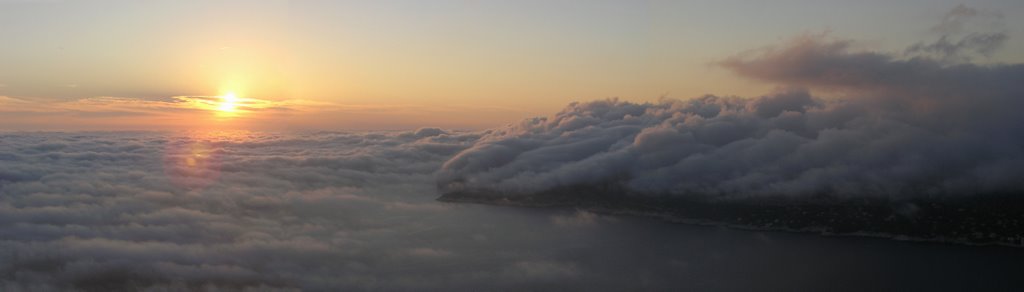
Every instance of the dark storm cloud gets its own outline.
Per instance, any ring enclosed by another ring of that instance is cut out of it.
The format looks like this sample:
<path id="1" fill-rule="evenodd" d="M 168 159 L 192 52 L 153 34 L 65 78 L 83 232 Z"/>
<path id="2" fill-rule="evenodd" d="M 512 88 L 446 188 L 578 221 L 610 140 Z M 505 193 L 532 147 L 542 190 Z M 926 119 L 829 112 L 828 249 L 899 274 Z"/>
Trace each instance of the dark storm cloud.
<path id="1" fill-rule="evenodd" d="M 480 194 L 527 195 L 557 188 L 615 184 L 627 191 L 655 194 L 728 197 L 763 196 L 805 196 L 820 195 L 904 198 L 920 196 L 960 196 L 1024 191 L 1019 175 L 1024 169 L 1024 118 L 1017 112 L 1024 104 L 1024 65 L 983 65 L 956 63 L 925 57 L 903 59 L 882 53 L 853 50 L 851 42 L 812 35 L 799 37 L 779 48 L 727 59 L 720 64 L 740 75 L 793 88 L 756 98 L 709 96 L 688 100 L 667 100 L 643 104 L 610 100 L 573 104 L 551 117 L 533 119 L 488 133 L 474 146 L 450 159 L 438 174 L 438 183 L 444 191 L 467 191 Z M 840 94 L 843 98 L 814 98 L 810 90 Z"/>

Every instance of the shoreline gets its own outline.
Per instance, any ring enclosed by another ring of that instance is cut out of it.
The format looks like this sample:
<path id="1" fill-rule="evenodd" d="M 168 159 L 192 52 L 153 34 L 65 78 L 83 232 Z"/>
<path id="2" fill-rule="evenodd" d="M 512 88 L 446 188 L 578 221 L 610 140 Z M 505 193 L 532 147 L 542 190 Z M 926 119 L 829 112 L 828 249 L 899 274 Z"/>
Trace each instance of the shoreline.
<path id="1" fill-rule="evenodd" d="M 722 227 L 738 230 L 780 232 L 811 234 L 830 237 L 853 237 L 883 239 L 896 241 L 922 243 L 945 244 L 980 247 L 1024 248 L 1024 234 L 1006 234 L 1006 240 L 973 240 L 964 237 L 954 238 L 942 235 L 936 236 L 922 236 L 865 229 L 852 231 L 835 231 L 837 226 L 830 226 L 826 224 L 812 224 L 801 227 L 793 227 L 787 224 L 778 224 L 780 217 L 768 223 L 740 223 L 733 220 L 717 220 L 713 218 L 701 218 L 697 216 L 684 216 L 680 210 L 673 211 L 671 207 L 645 210 L 638 208 L 619 208 L 596 204 L 568 204 L 564 202 L 531 202 L 511 200 L 507 197 L 468 196 L 464 193 L 450 194 L 439 196 L 436 201 L 450 203 L 464 203 L 507 207 L 544 208 L 572 208 L 604 215 L 649 218 L 675 224 Z M 729 208 L 724 203 L 716 208 Z M 633 204 L 633 206 L 641 206 L 644 204 Z"/>

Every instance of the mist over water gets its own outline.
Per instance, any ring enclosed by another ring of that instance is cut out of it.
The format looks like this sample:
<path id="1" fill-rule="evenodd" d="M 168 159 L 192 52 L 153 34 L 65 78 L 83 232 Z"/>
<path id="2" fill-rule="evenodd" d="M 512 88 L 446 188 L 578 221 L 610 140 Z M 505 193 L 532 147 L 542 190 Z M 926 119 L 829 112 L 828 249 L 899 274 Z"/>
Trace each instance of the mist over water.
<path id="1" fill-rule="evenodd" d="M 650 219 L 606 216 L 572 209 L 526 209 L 436 202 L 435 171 L 454 154 L 474 144 L 481 134 L 425 129 L 409 132 L 296 134 L 248 132 L 200 133 L 3 133 L 0 141 L 0 291 L 160 291 L 194 289 L 226 291 L 449 290 L 676 290 L 681 289 L 742 291 L 770 289 L 803 290 L 869 290 L 885 288 L 956 290 L 981 287 L 983 291 L 1020 285 L 1017 275 L 1024 267 L 1024 251 L 1017 249 L 968 247 L 853 238 L 829 238 L 812 235 L 731 230 L 724 228 L 670 224 Z"/>

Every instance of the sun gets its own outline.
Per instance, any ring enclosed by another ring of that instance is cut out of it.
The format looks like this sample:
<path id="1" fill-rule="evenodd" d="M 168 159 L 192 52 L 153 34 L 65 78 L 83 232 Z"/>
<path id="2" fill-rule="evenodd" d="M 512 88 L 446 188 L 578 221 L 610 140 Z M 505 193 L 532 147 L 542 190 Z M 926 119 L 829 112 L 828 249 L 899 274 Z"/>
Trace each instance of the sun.
<path id="1" fill-rule="evenodd" d="M 234 92 L 228 92 L 221 96 L 221 100 L 217 110 L 224 112 L 234 112 L 236 108 L 236 102 L 239 100 Z"/>

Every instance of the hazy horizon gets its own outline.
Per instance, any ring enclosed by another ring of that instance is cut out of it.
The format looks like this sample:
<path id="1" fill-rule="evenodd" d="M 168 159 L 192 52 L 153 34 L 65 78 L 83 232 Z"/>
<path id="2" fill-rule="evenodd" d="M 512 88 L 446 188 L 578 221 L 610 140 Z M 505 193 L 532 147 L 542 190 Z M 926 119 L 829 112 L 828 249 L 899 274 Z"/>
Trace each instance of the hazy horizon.
<path id="1" fill-rule="evenodd" d="M 256 1 L 0 0 L 0 277 L 0 291 L 973 291 L 1019 291 L 1024 283 L 1024 114 L 1024 0 L 954 1 L 574 1 Z"/>
<path id="2" fill-rule="evenodd" d="M 969 59 L 978 64 L 1024 63 L 1024 38 L 1019 37 L 1023 7 L 1018 1 L 977 1 L 963 7 L 967 14 L 948 14 L 961 3 L 954 1 L 905 1 L 898 3 L 827 1 L 793 1 L 755 4 L 742 1 L 563 1 L 443 1 L 430 4 L 406 1 L 351 2 L 337 1 L 61 1 L 0 0 L 0 36 L 9 41 L 0 50 L 0 129 L 35 130 L 247 129 L 252 130 L 388 130 L 433 127 L 480 130 L 516 123 L 525 118 L 552 115 L 570 103 L 613 98 L 636 102 L 655 102 L 660 98 L 689 99 L 707 95 L 755 97 L 771 93 L 780 84 L 735 73 L 721 63 L 814 34 L 851 42 L 851 49 L 878 52 L 901 58 L 947 54 L 938 47 L 911 52 L 906 49 L 921 44 L 960 45 L 962 50 L 985 50 Z M 217 98 L 231 91 L 246 103 L 229 117 L 217 111 Z M 989 49 L 961 42 L 978 35 L 1000 36 Z M 816 94 L 835 95 L 829 88 L 812 88 Z"/>

